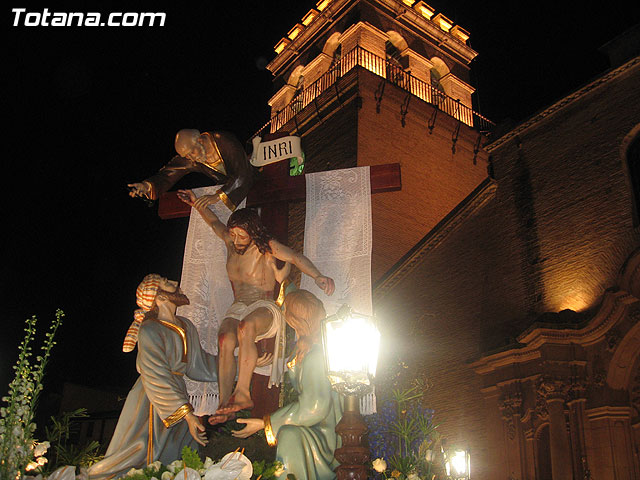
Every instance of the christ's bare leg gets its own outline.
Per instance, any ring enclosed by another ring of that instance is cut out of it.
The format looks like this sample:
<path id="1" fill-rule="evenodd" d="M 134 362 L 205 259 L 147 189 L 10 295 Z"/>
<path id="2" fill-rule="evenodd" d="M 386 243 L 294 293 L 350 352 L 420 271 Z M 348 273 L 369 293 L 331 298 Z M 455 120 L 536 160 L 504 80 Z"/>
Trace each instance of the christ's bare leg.
<path id="1" fill-rule="evenodd" d="M 268 331 L 273 320 L 273 314 L 266 308 L 262 307 L 255 310 L 245 317 L 238 325 L 237 336 L 239 346 L 238 363 L 238 380 L 234 391 L 225 403 L 221 402 L 220 407 L 215 414 L 228 414 L 245 409 L 253 408 L 254 404 L 250 395 L 250 385 L 253 372 L 255 368 L 258 357 L 258 353 L 255 341 L 256 337 Z"/>
<path id="2" fill-rule="evenodd" d="M 237 332 L 240 321 L 232 318 L 225 318 L 220 327 L 218 334 L 218 379 L 220 400 L 219 405 L 221 407 L 227 404 L 231 395 L 237 369 L 234 355 L 234 351 L 238 343 L 238 337 Z M 227 415 L 219 415 L 217 411 L 216 414 L 209 419 L 209 423 L 213 424 L 227 422 Z"/>

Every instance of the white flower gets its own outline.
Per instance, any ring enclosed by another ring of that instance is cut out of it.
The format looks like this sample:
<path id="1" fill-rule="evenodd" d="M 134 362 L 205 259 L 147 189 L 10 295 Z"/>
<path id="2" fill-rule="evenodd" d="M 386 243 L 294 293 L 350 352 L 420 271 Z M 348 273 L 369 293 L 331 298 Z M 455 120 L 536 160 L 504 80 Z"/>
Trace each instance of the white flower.
<path id="1" fill-rule="evenodd" d="M 378 458 L 372 462 L 372 465 L 375 471 L 381 473 L 387 470 L 387 464 L 385 460 L 381 458 Z"/>
<path id="2" fill-rule="evenodd" d="M 48 461 L 44 456 L 39 456 L 41 457 L 37 457 L 35 461 L 36 461 L 39 466 L 41 466 L 45 465 Z"/>
<path id="3" fill-rule="evenodd" d="M 39 464 L 37 462 L 31 461 L 33 462 L 29 462 L 25 468 L 26 471 L 30 471 L 34 470 L 39 467 Z"/>
<path id="4" fill-rule="evenodd" d="M 208 469 L 209 467 L 213 465 L 214 462 L 213 461 L 210 457 L 206 457 L 204 463 L 204 469 Z"/>
<path id="5" fill-rule="evenodd" d="M 50 443 L 47 441 L 43 441 L 45 442 L 40 442 L 35 445 L 34 456 L 39 457 L 45 454 L 50 446 Z"/>
<path id="6" fill-rule="evenodd" d="M 126 477 L 132 476 L 140 474 L 141 476 L 144 472 L 143 471 L 143 469 L 138 469 L 132 468 L 126 473 Z"/>
<path id="7" fill-rule="evenodd" d="M 162 464 L 159 460 L 156 461 L 148 465 L 147 467 L 151 469 L 158 470 L 161 468 Z"/>
<path id="8" fill-rule="evenodd" d="M 421 480 L 421 478 L 415 473 L 411 473 L 407 476 L 407 480 Z"/>
<path id="9" fill-rule="evenodd" d="M 275 471 L 274 470 L 274 474 L 276 477 L 280 477 L 283 474 L 285 469 L 284 468 L 283 464 L 280 463 L 277 467 Z"/>
<path id="10" fill-rule="evenodd" d="M 174 476 L 174 474 L 173 473 L 169 471 L 164 471 L 161 476 L 161 480 L 173 480 Z"/>
<path id="11" fill-rule="evenodd" d="M 181 469 L 183 467 L 183 463 L 182 460 L 176 460 L 172 462 L 167 466 L 167 467 L 169 471 L 175 474 L 177 469 Z"/>

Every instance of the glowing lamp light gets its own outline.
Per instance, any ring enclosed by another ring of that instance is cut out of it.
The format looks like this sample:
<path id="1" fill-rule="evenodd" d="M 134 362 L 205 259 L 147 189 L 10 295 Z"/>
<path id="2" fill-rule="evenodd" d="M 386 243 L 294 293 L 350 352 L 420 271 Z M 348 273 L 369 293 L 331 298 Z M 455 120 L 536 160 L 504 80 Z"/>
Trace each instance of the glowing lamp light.
<path id="1" fill-rule="evenodd" d="M 303 25 L 297 24 L 288 32 L 288 35 L 287 35 L 290 40 L 294 40 L 300 33 L 303 29 Z"/>
<path id="2" fill-rule="evenodd" d="M 371 391 L 372 380 L 375 375 L 380 343 L 380 333 L 374 323 L 372 317 L 353 312 L 349 306 L 343 306 L 336 314 L 327 318 L 323 324 L 323 340 L 328 377 L 334 389 L 340 393 L 347 395 L 362 395 Z"/>
<path id="3" fill-rule="evenodd" d="M 317 10 L 319 11 L 323 11 L 328 5 L 331 1 L 332 0 L 320 0 L 316 5 Z"/>
<path id="4" fill-rule="evenodd" d="M 453 22 L 449 19 L 440 13 L 440 14 L 436 15 L 433 20 L 443 31 L 448 32 L 450 31 L 453 26 Z"/>
<path id="5" fill-rule="evenodd" d="M 369 451 L 367 446 L 363 444 L 362 439 L 367 430 L 367 426 L 360 413 L 359 404 L 359 397 L 370 392 L 372 388 L 372 382 L 376 369 L 380 340 L 380 334 L 371 317 L 353 312 L 350 307 L 343 305 L 336 314 L 329 317 L 322 323 L 322 333 L 327 375 L 333 389 L 344 396 L 344 413 L 335 429 L 342 441 L 342 446 L 335 451 L 335 458 L 340 464 L 336 470 L 338 480 L 364 480 L 368 478 Z"/>
<path id="6" fill-rule="evenodd" d="M 460 27 L 460 26 L 456 25 L 451 29 L 451 33 L 464 43 L 466 43 L 470 36 L 469 32 Z"/>
<path id="7" fill-rule="evenodd" d="M 414 8 L 427 19 L 430 20 L 435 13 L 435 9 L 430 6 L 423 1 L 419 1 L 415 4 Z"/>
<path id="8" fill-rule="evenodd" d="M 278 44 L 274 47 L 276 54 L 280 54 L 291 42 L 290 40 L 286 38 L 282 38 Z"/>
<path id="9" fill-rule="evenodd" d="M 447 475 L 449 477 L 453 480 L 466 480 L 470 479 L 470 456 L 468 451 L 462 450 L 454 450 L 446 456 L 445 466 Z"/>
<path id="10" fill-rule="evenodd" d="M 311 9 L 302 19 L 302 23 L 305 27 L 309 25 L 319 14 L 319 13 L 316 9 Z"/>
<path id="11" fill-rule="evenodd" d="M 403 3 L 409 6 L 410 8 L 415 2 L 415 0 L 403 0 Z"/>

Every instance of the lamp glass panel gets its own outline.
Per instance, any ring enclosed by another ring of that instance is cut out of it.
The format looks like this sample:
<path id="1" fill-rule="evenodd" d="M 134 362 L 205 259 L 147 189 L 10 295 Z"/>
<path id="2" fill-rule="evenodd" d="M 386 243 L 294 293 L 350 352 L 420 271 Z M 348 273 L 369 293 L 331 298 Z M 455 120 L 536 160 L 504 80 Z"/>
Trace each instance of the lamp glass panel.
<path id="1" fill-rule="evenodd" d="M 375 376 L 380 339 L 380 333 L 369 317 L 352 313 L 347 318 L 326 322 L 326 345 L 328 369 L 333 373 L 343 373 L 364 374 L 364 379 L 368 376 Z"/>

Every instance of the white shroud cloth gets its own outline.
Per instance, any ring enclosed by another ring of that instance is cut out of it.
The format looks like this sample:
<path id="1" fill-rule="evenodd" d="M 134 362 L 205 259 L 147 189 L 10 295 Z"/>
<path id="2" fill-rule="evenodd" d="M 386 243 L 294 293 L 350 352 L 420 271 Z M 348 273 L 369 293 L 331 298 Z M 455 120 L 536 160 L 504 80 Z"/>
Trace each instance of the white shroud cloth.
<path id="1" fill-rule="evenodd" d="M 210 354 L 217 355 L 217 332 L 226 312 L 234 300 L 232 288 L 226 272 L 227 251 L 224 243 L 211 229 L 196 210 L 192 209 L 186 240 L 181 281 L 181 288 L 190 300 L 190 305 L 178 307 L 178 314 L 189 319 L 197 328 L 202 348 Z M 214 414 L 219 404 L 219 391 L 217 382 L 197 382 L 184 376 L 190 400 L 196 415 Z M 225 225 L 232 212 L 220 201 L 209 207 Z M 193 189 L 197 197 L 213 194 L 219 190 L 219 185 Z"/>
<path id="2" fill-rule="evenodd" d="M 309 290 L 322 300 L 328 315 L 334 314 L 342 304 L 348 304 L 354 311 L 372 316 L 371 259 L 372 240 L 371 223 L 371 198 L 369 166 L 306 174 L 306 216 L 304 242 L 304 253 L 315 265 L 323 275 L 333 278 L 337 287 L 332 296 L 328 296 L 316 286 L 315 281 L 307 275 L 302 275 L 301 288 Z M 361 401 L 361 413 L 366 414 L 375 413 L 375 396 L 367 395 Z"/>

